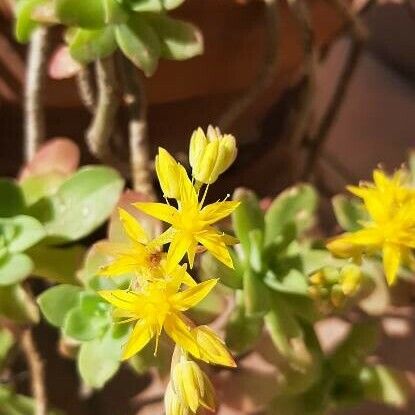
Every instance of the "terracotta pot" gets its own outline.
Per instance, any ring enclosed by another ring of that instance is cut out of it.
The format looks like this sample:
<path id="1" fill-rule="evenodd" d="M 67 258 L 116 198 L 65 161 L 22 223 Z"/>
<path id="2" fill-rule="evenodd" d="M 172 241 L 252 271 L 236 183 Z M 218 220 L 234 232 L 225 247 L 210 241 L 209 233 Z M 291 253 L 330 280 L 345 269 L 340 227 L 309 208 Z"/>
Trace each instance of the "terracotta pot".
<path id="1" fill-rule="evenodd" d="M 190 133 L 195 127 L 217 122 L 218 118 L 245 89 L 254 82 L 260 69 L 264 47 L 264 4 L 260 1 L 243 2 L 230 0 L 189 0 L 176 12 L 177 16 L 196 23 L 203 30 L 205 41 L 205 53 L 201 56 L 185 62 L 162 62 L 154 77 L 145 81 L 150 103 L 149 119 L 150 135 L 154 151 L 159 144 L 173 151 L 184 150 Z M 286 4 L 282 2 L 280 6 L 279 65 L 274 81 L 232 128 L 242 142 L 252 140 L 258 127 L 285 91 L 297 81 L 302 58 L 301 35 Z M 0 47 L 0 94 L 10 103 L 0 111 L 0 120 L 5 141 L 11 152 L 1 158 L 2 173 L 12 174 L 16 170 L 21 150 L 21 117 L 19 107 L 23 81 L 22 48 L 14 43 L 9 36 L 8 47 Z M 258 156 L 254 157 L 233 175 L 229 174 L 229 180 L 222 186 L 229 189 L 235 185 L 250 186 L 265 193 L 266 189 L 272 192 L 286 180 L 287 152 L 275 147 L 276 138 L 282 135 L 281 122 L 273 120 L 261 134 L 266 134 L 266 152 L 254 145 L 250 151 L 258 152 Z M 74 80 L 60 81 L 48 80 L 45 96 L 48 113 L 48 135 L 71 136 L 81 141 L 90 117 L 79 104 Z M 328 2 L 317 0 L 309 0 L 312 13 L 317 43 L 320 48 L 328 44 L 343 26 L 338 14 Z M 285 104 L 279 110 L 282 117 L 287 108 Z M 0 27 L 11 27 L 4 24 L 0 22 Z"/>

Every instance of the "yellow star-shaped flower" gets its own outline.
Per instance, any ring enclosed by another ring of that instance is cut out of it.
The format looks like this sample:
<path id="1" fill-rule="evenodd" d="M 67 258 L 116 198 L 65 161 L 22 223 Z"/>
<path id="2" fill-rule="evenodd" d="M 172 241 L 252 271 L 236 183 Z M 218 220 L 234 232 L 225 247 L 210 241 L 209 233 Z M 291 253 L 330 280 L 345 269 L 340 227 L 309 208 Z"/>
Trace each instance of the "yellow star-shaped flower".
<path id="1" fill-rule="evenodd" d="M 408 185 L 406 179 L 406 173 L 403 169 L 398 171 L 389 179 L 382 170 L 375 170 L 373 175 L 374 183 L 366 184 L 357 187 L 349 186 L 349 190 L 358 197 L 362 198 L 370 219 L 362 223 L 362 229 L 357 231 L 343 234 L 329 242 L 327 246 L 332 253 L 341 257 L 353 257 L 358 260 L 363 254 L 375 254 L 381 251 L 386 276 L 389 284 L 393 284 L 396 280 L 398 270 L 402 262 L 413 267 L 415 263 L 413 252 L 415 248 L 415 190 Z"/>
<path id="2" fill-rule="evenodd" d="M 231 214 L 240 204 L 236 201 L 223 201 L 203 206 L 203 199 L 199 203 L 199 194 L 183 169 L 174 169 L 170 168 L 168 173 L 176 175 L 170 179 L 179 183 L 179 192 L 178 207 L 161 203 L 134 203 L 136 207 L 142 211 L 172 225 L 162 236 L 162 243 L 170 242 L 167 260 L 169 264 L 178 264 L 187 251 L 190 267 L 193 266 L 196 250 L 199 244 L 205 247 L 215 257 L 229 267 L 233 267 L 233 263 L 230 255 L 227 246 L 239 242 L 235 238 L 217 231 L 212 225 Z"/>

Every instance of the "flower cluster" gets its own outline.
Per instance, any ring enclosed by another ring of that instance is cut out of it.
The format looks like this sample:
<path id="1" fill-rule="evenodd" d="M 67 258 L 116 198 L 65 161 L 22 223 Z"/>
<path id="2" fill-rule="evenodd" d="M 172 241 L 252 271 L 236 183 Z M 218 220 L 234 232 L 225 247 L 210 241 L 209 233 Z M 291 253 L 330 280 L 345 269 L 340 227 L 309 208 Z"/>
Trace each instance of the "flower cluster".
<path id="1" fill-rule="evenodd" d="M 415 248 L 415 189 L 410 186 L 407 172 L 403 169 L 397 171 L 392 177 L 389 177 L 380 169 L 374 171 L 373 176 L 374 183 L 363 183 L 359 187 L 349 186 L 349 191 L 363 200 L 364 207 L 367 212 L 369 219 L 361 222 L 362 229 L 352 232 L 345 233 L 337 237 L 328 243 L 327 247 L 334 255 L 344 258 L 351 258 L 358 263 L 364 255 L 371 255 L 382 254 L 384 268 L 387 280 L 390 285 L 395 282 L 400 265 L 405 265 L 415 269 L 415 260 L 413 252 Z"/>
<path id="2" fill-rule="evenodd" d="M 189 178 L 184 167 L 177 162 L 165 149 L 160 148 L 156 160 L 156 171 L 166 203 L 145 202 L 133 204 L 136 208 L 169 224 L 170 228 L 152 240 L 137 220 L 125 210 L 119 209 L 120 219 L 130 242 L 126 245 L 107 243 L 105 248 L 113 257 L 113 261 L 101 269 L 101 276 L 114 276 L 133 273 L 136 277 L 128 290 L 104 290 L 99 294 L 115 307 L 114 316 L 124 323 L 136 322 L 123 352 L 123 359 L 127 359 L 139 352 L 155 337 L 155 355 L 162 330 L 175 342 L 180 362 L 172 363 L 172 381 L 166 394 L 166 406 L 167 414 L 195 413 L 200 406 L 213 410 L 214 406 L 213 388 L 206 376 L 189 356 L 213 364 L 234 367 L 235 362 L 220 337 L 207 326 L 196 326 L 184 313 L 205 298 L 218 282 L 214 277 L 198 284 L 187 271 L 187 266 L 180 264 L 186 254 L 191 269 L 197 253 L 206 250 L 227 266 L 234 267 L 227 246 L 237 243 L 236 239 L 217 230 L 212 225 L 230 214 L 237 208 L 239 202 L 222 201 L 204 206 L 208 186 L 234 162 L 236 151 L 235 139 L 228 135 L 222 136 L 219 130 L 209 127 L 207 137 L 200 129 L 195 132 L 191 141 L 190 159 L 193 170 L 193 179 Z M 163 252 L 163 246 L 169 244 L 168 252 Z"/>

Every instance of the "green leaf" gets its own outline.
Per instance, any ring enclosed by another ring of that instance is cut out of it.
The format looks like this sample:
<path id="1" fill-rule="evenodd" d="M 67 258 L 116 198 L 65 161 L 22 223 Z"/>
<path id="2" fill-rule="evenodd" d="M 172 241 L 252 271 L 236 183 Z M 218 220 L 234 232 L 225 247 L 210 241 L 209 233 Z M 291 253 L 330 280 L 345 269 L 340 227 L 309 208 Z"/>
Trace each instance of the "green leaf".
<path id="1" fill-rule="evenodd" d="M 35 403 L 34 399 L 16 393 L 6 386 L 0 386 L 0 415 L 35 415 Z M 47 411 L 48 415 L 63 415 L 63 413 L 59 411 L 53 410 Z"/>
<path id="2" fill-rule="evenodd" d="M 360 221 L 367 220 L 368 216 L 362 203 L 357 199 L 348 197 L 344 195 L 337 195 L 332 198 L 332 203 L 334 211 L 337 221 L 342 228 L 347 231 L 355 231 L 361 229 Z"/>
<path id="3" fill-rule="evenodd" d="M 240 201 L 240 206 L 233 212 L 232 217 L 233 226 L 235 233 L 241 244 L 246 258 L 249 258 L 250 246 L 250 241 L 249 232 L 256 229 L 263 231 L 264 229 L 264 215 L 260 207 L 256 195 L 251 191 L 242 188 L 236 190 L 233 196 L 233 200 Z"/>
<path id="4" fill-rule="evenodd" d="M 240 263 L 233 250 L 234 249 L 230 249 L 230 253 L 232 257 L 235 269 L 231 269 L 215 258 L 210 254 L 208 252 L 202 255 L 201 260 L 201 268 L 203 277 L 210 278 L 215 277 L 220 278 L 220 282 L 228 287 L 235 289 L 242 289 L 242 280 L 243 270 Z"/>
<path id="5" fill-rule="evenodd" d="M 9 224 L 14 227 L 14 233 L 13 238 L 7 245 L 9 252 L 14 253 L 23 252 L 37 243 L 45 237 L 46 233 L 41 223 L 33 217 L 22 215 L 9 219 L 0 219 L 0 229 L 3 225 L 7 225 Z"/>
<path id="6" fill-rule="evenodd" d="M 30 275 L 32 271 L 34 266 L 32 260 L 25 254 L 9 254 L 4 256 L 0 260 L 0 286 L 5 286 L 15 284 L 23 280 Z"/>
<path id="7" fill-rule="evenodd" d="M 308 285 L 306 276 L 299 271 L 295 269 L 291 269 L 288 273 L 282 276 L 276 276 L 272 271 L 268 271 L 264 280 L 265 284 L 269 287 L 275 290 L 280 292 L 293 294 L 305 296 L 308 296 Z"/>
<path id="8" fill-rule="evenodd" d="M 153 13 L 145 17 L 159 37 L 161 45 L 161 56 L 167 59 L 178 60 L 185 60 L 203 54 L 203 37 L 199 29 L 192 24 L 172 18 L 164 14 L 159 14 Z"/>
<path id="9" fill-rule="evenodd" d="M 90 29 L 105 27 L 106 21 L 106 17 L 105 8 L 102 0 L 56 0 L 55 7 L 56 14 L 61 23 L 70 27 L 72 26 Z"/>
<path id="10" fill-rule="evenodd" d="M 65 320 L 65 318 L 69 312 L 79 304 L 79 298 L 83 288 L 72 285 L 62 284 L 49 289 L 40 295 L 37 299 L 37 301 L 43 314 L 48 322 L 54 326 L 59 327 L 63 327 Z"/>
<path id="11" fill-rule="evenodd" d="M 250 265 L 255 272 L 261 272 L 263 265 L 262 257 L 263 243 L 264 235 L 262 231 L 258 229 L 256 229 L 249 232 L 250 250 Z"/>
<path id="12" fill-rule="evenodd" d="M 250 317 L 246 314 L 243 302 L 241 300 L 242 294 L 237 292 L 237 304 L 232 313 L 227 323 L 225 330 L 226 335 L 225 336 L 226 343 L 228 347 L 237 354 L 240 355 L 245 353 L 253 348 L 261 335 L 263 327 L 263 317 Z"/>
<path id="13" fill-rule="evenodd" d="M 117 47 L 114 30 L 112 26 L 109 26 L 101 29 L 78 29 L 74 30 L 69 42 L 69 52 L 74 59 L 84 64 L 86 64 L 110 55 L 115 51 Z"/>
<path id="14" fill-rule="evenodd" d="M 245 306 L 246 314 L 251 317 L 255 317 L 264 316 L 268 312 L 269 308 L 269 289 L 267 288 L 262 280 L 260 275 L 256 273 L 248 267 L 245 271 L 243 279 L 243 284 L 244 302 Z"/>
<path id="15" fill-rule="evenodd" d="M 100 339 L 96 339 L 82 344 L 78 358 L 78 369 L 83 380 L 88 386 L 95 388 L 102 388 L 107 382 L 116 373 L 120 366 L 120 363 L 122 346 L 125 342 L 125 328 L 121 326 L 116 326 L 111 329 Z"/>
<path id="16" fill-rule="evenodd" d="M 377 345 L 379 337 L 379 327 L 377 321 L 368 321 L 370 322 L 355 323 L 352 327 L 346 338 L 336 349 L 330 358 L 331 366 L 336 373 L 344 374 L 353 373 L 361 367 L 364 358 L 371 353 L 372 353 Z"/>
<path id="17" fill-rule="evenodd" d="M 57 172 L 51 172 L 53 173 L 41 174 L 43 175 L 30 176 L 24 179 L 21 183 L 21 188 L 23 192 L 26 205 L 29 206 L 35 203 L 43 197 L 52 195 L 56 192 L 64 180 L 66 176 Z"/>
<path id="18" fill-rule="evenodd" d="M 138 12 L 159 12 L 165 10 L 171 10 L 180 6 L 185 0 L 124 0 L 124 4 L 131 9 Z"/>
<path id="19" fill-rule="evenodd" d="M 102 0 L 104 8 L 105 14 L 105 20 L 106 24 L 118 24 L 123 23 L 127 20 L 128 16 L 127 12 L 124 9 L 119 3 L 118 1 L 114 0 Z"/>
<path id="20" fill-rule="evenodd" d="M 47 279 L 53 282 L 71 284 L 77 285 L 79 282 L 77 278 L 77 271 L 81 268 L 86 249 L 80 245 L 76 245 L 63 248 L 40 245 L 30 249 L 27 253 L 30 256 L 34 263 L 33 275 Z"/>
<path id="21" fill-rule="evenodd" d="M 44 225 L 49 236 L 48 243 L 61 243 L 78 240 L 88 235 L 105 222 L 117 204 L 123 187 L 123 181 L 117 172 L 110 168 L 102 166 L 88 166 L 81 169 L 74 175 L 64 182 L 56 194 L 51 197 L 42 199 L 30 209 L 31 214 L 39 219 Z"/>
<path id="22" fill-rule="evenodd" d="M 153 29 L 147 22 L 145 18 L 136 14 L 135 16 L 131 17 L 127 24 L 118 25 L 115 29 L 116 38 L 118 45 L 126 57 L 134 63 L 139 68 L 143 71 L 146 76 L 151 76 L 156 70 L 161 53 L 161 47 L 159 39 L 156 33 Z"/>
<path id="23" fill-rule="evenodd" d="M 15 182 L 7 179 L 0 179 L 0 218 L 8 217 L 12 217 L 19 214 L 23 211 L 24 207 L 24 198 L 21 190 Z"/>
<path id="24" fill-rule="evenodd" d="M 65 319 L 63 331 L 66 336 L 81 341 L 89 341 L 101 337 L 112 321 L 109 314 L 109 305 L 105 302 L 97 295 L 95 293 L 83 292 L 80 296 L 80 301 L 79 305 L 68 312 Z"/>
<path id="25" fill-rule="evenodd" d="M 37 307 L 32 298 L 23 288 L 16 284 L 2 287 L 0 287 L 0 315 L 17 323 L 36 323 L 39 319 L 39 312 Z"/>
<path id="26" fill-rule="evenodd" d="M 307 230 L 313 225 L 315 220 L 314 215 L 317 205 L 318 197 L 316 192 L 312 186 L 305 184 L 301 184 L 286 190 L 279 195 L 273 202 L 265 215 L 266 237 L 266 244 L 272 243 L 283 231 L 284 227 L 290 224 L 294 223 L 299 234 Z"/>
<path id="27" fill-rule="evenodd" d="M 45 2 L 45 0 L 20 0 L 16 2 L 16 10 L 15 12 L 16 16 L 15 29 L 14 27 L 15 36 L 18 41 L 22 43 L 27 43 L 30 39 L 31 35 L 33 31 L 38 25 L 32 18 L 32 13 L 37 6 Z"/>
<path id="28" fill-rule="evenodd" d="M 404 373 L 394 369 L 381 365 L 375 365 L 377 366 L 363 368 L 360 374 L 360 380 L 364 387 L 364 391 L 366 399 L 400 408 L 404 407 L 410 399 L 412 388 Z"/>

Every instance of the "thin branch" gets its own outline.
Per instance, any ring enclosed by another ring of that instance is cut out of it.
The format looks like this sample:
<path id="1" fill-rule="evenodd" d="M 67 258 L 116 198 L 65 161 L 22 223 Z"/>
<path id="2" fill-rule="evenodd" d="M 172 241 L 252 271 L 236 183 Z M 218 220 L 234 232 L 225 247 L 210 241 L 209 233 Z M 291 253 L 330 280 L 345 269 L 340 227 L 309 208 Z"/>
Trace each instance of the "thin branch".
<path id="1" fill-rule="evenodd" d="M 45 138 L 45 117 L 43 105 L 44 87 L 47 60 L 48 38 L 48 28 L 40 26 L 33 32 L 29 48 L 26 77 L 25 100 L 25 157 L 26 161 L 31 160 L 38 148 L 40 144 Z"/>
<path id="2" fill-rule="evenodd" d="M 128 60 L 123 58 L 122 62 L 123 74 L 124 100 L 129 112 L 129 135 L 130 157 L 131 170 L 134 190 L 141 192 L 155 199 L 155 193 L 152 182 L 150 155 L 150 151 L 148 139 L 147 112 L 147 102 L 143 80 L 138 71 Z"/>
<path id="3" fill-rule="evenodd" d="M 234 102 L 230 106 L 221 117 L 218 124 L 224 131 L 228 130 L 233 124 L 261 95 L 271 84 L 275 78 L 278 61 L 278 11 L 279 13 L 277 0 L 263 0 L 265 4 L 265 51 L 261 68 L 254 83 L 247 89 L 245 93 Z"/>
<path id="4" fill-rule="evenodd" d="M 363 50 L 364 45 L 367 35 L 367 30 L 361 21 L 343 0 L 328 0 L 335 6 L 338 11 L 347 21 L 351 27 L 353 39 L 349 51 L 343 70 L 339 78 L 338 84 L 326 111 L 320 123 L 315 136 L 308 141 L 308 152 L 302 177 L 304 179 L 309 179 L 313 173 L 316 164 L 333 125 L 336 120 L 352 78 Z"/>
<path id="5" fill-rule="evenodd" d="M 94 87 L 91 78 L 90 69 L 87 67 L 82 67 L 78 73 L 76 79 L 79 95 L 84 106 L 92 113 L 94 113 L 96 104 L 96 99 Z"/>
<path id="6" fill-rule="evenodd" d="M 304 82 L 296 112 L 292 120 L 291 129 L 288 140 L 294 153 L 298 152 L 301 142 L 308 127 L 312 112 L 313 100 L 315 92 L 316 78 L 316 51 L 314 31 L 312 27 L 311 14 L 307 3 L 303 0 L 288 0 L 288 4 L 301 31 L 302 44 L 304 56 Z"/>
<path id="7" fill-rule="evenodd" d="M 31 387 L 33 396 L 35 400 L 35 415 L 47 415 L 47 397 L 45 383 L 43 363 L 36 347 L 31 330 L 27 329 L 22 332 L 20 339 L 20 345 L 25 355 L 30 372 L 31 378 Z"/>
<path id="8" fill-rule="evenodd" d="M 109 159 L 111 154 L 109 146 L 110 139 L 113 132 L 120 103 L 119 92 L 119 88 L 113 56 L 96 61 L 96 69 L 98 92 L 98 100 L 93 121 L 87 133 L 86 138 L 87 143 L 92 154 L 99 159 L 105 161 Z"/>

